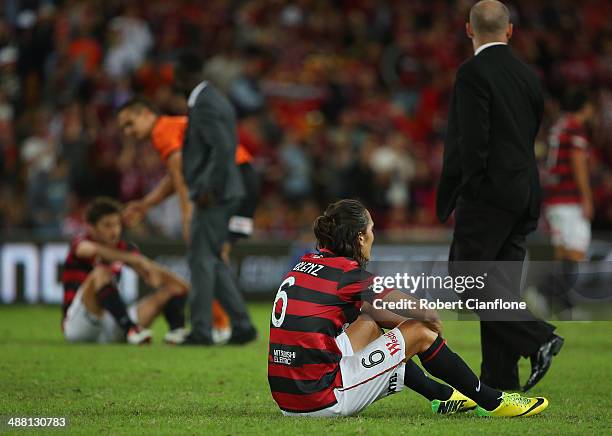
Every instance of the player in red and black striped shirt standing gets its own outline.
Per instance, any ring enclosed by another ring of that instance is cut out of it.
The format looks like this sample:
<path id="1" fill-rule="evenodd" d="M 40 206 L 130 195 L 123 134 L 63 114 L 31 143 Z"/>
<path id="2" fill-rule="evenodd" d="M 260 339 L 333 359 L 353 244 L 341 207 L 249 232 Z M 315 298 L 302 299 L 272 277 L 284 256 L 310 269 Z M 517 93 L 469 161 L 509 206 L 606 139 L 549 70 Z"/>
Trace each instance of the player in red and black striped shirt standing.
<path id="1" fill-rule="evenodd" d="M 75 239 L 71 244 L 62 275 L 64 290 L 63 313 L 63 331 L 65 339 L 72 342 L 116 342 L 126 340 L 130 344 L 150 343 L 151 335 L 147 328 L 162 311 L 171 327 L 165 338 L 168 343 L 180 343 L 185 337 L 183 307 L 181 303 L 189 290 L 189 285 L 177 276 L 139 253 L 134 246 L 120 239 L 121 231 L 121 205 L 110 198 L 99 197 L 89 205 L 86 217 L 89 229 L 88 234 Z M 156 291 L 128 308 L 119 295 L 118 284 L 121 269 L 124 264 L 134 269 Z"/>
<path id="2" fill-rule="evenodd" d="M 591 241 L 591 221 L 593 217 L 593 200 L 589 172 L 589 142 L 586 126 L 594 115 L 594 108 L 586 91 L 579 88 L 568 92 L 564 105 L 567 111 L 554 125 L 550 131 L 544 183 L 544 206 L 545 216 L 550 230 L 555 259 L 561 261 L 566 283 L 561 283 L 557 280 L 546 280 L 541 283 L 539 291 L 547 297 L 551 297 L 565 309 L 573 306 L 567 296 L 572 284 L 571 277 L 575 277 L 578 262 L 584 261 Z"/>
<path id="3" fill-rule="evenodd" d="M 373 300 L 378 297 L 384 302 L 397 302 L 410 298 L 397 290 L 386 290 L 380 293 L 374 292 L 374 276 L 363 268 L 369 259 L 374 236 L 372 231 L 373 223 L 369 213 L 357 200 L 342 200 L 329 206 L 324 214 L 315 220 L 314 229 L 320 251 L 304 255 L 285 277 L 277 292 L 271 315 L 268 361 L 268 378 L 273 397 L 285 415 L 329 417 L 355 415 L 375 401 L 408 387 L 432 399 L 432 410 L 443 413 L 479 408 L 479 414 L 490 416 L 528 416 L 541 412 L 549 404 L 545 398 L 526 398 L 516 394 L 506 394 L 484 385 L 458 355 L 452 352 L 440 335 L 441 325 L 436 313 L 428 310 L 400 310 L 392 312 L 374 309 Z M 413 355 L 418 356 L 424 368 L 433 375 L 445 381 L 455 389 L 431 380 L 410 360 Z M 391 328 L 383 335 L 381 328 Z"/>

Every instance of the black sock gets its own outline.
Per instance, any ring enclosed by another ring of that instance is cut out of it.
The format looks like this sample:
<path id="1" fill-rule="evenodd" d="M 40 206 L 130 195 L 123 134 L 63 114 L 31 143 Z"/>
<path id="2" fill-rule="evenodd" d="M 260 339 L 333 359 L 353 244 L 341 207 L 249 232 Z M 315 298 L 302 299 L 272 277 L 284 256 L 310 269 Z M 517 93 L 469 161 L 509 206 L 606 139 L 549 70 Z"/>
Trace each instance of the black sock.
<path id="1" fill-rule="evenodd" d="M 563 309 L 571 308 L 574 306 L 570 296 L 571 292 L 574 288 L 579 277 L 579 263 L 572 260 L 567 259 L 562 261 L 562 276 L 561 281 L 563 285 L 556 291 L 555 295 L 559 301 Z"/>
<path id="2" fill-rule="evenodd" d="M 472 399 L 480 406 L 489 411 L 494 409 L 500 404 L 501 392 L 493 389 L 482 383 L 474 373 L 462 359 L 447 346 L 445 341 L 439 335 L 428 350 L 418 354 L 420 360 L 423 366 L 428 372 L 444 381 L 452 386 L 467 397 Z"/>
<path id="3" fill-rule="evenodd" d="M 538 284 L 538 290 L 545 298 L 549 309 L 553 310 L 553 308 L 563 310 L 574 307 L 570 298 L 570 294 L 578 278 L 578 263 L 571 260 L 556 261 L 554 270 L 545 275 Z"/>
<path id="4" fill-rule="evenodd" d="M 97 293 L 97 300 L 103 308 L 110 312 L 113 317 L 126 334 L 130 328 L 135 326 L 131 319 L 129 318 L 125 304 L 121 298 L 116 287 L 110 284 L 108 284 L 101 288 Z"/>
<path id="5" fill-rule="evenodd" d="M 408 360 L 405 365 L 404 385 L 414 391 L 431 401 L 435 400 L 435 399 L 444 401 L 449 399 L 453 392 L 453 389 L 449 386 L 438 382 L 428 377 L 420 367 L 413 360 Z"/>
<path id="6" fill-rule="evenodd" d="M 185 316 L 184 309 L 186 300 L 186 296 L 174 296 L 167 302 L 163 309 L 163 313 L 166 320 L 169 326 L 169 329 L 172 330 L 185 327 Z"/>

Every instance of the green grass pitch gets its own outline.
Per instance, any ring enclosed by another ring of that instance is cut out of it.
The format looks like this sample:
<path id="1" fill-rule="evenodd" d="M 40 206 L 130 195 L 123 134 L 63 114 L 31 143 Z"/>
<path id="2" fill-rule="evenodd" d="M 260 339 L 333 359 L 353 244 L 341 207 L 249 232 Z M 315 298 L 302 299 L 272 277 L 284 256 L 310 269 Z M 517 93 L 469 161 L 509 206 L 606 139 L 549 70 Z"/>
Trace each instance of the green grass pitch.
<path id="1" fill-rule="evenodd" d="M 558 323 L 558 331 L 566 340 L 565 347 L 555 360 L 549 374 L 532 392 L 549 398 L 550 406 L 542 415 L 524 419 L 480 419 L 472 414 L 448 417 L 433 416 L 428 402 L 413 392 L 405 391 L 374 404 L 357 417 L 338 419 L 283 418 L 270 396 L 266 376 L 267 328 L 270 304 L 251 304 L 250 308 L 261 334 L 257 342 L 244 347 L 172 348 L 159 343 L 166 327 L 161 319 L 154 326 L 156 341 L 151 347 L 72 345 L 64 343 L 59 333 L 59 308 L 50 307 L 0 306 L 0 416 L 66 416 L 69 420 L 69 432 L 81 434 L 280 434 L 284 435 L 307 434 L 483 434 L 612 434 L 610 411 L 612 407 L 610 362 L 612 358 L 611 323 Z M 461 354 L 474 369 L 479 363 L 479 336 L 476 322 L 454 322 L 445 323 L 445 336 L 453 349 Z M 523 380 L 528 371 L 527 361 L 523 360 L 520 367 Z M 40 435 L 51 430 L 32 430 Z"/>

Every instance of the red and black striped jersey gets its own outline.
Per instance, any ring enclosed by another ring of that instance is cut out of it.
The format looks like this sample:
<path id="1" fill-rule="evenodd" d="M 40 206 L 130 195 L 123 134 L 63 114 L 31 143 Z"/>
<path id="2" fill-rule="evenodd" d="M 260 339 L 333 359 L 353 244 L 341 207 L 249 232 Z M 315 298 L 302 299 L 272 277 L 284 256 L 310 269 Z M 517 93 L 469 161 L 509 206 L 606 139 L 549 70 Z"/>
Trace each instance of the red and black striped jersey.
<path id="1" fill-rule="evenodd" d="M 373 275 L 361 268 L 357 262 L 349 258 L 337 256 L 325 249 L 317 253 L 305 254 L 285 277 L 277 293 L 271 315 L 268 363 L 268 378 L 273 397 L 282 410 L 293 412 L 307 412 L 323 409 L 336 403 L 334 388 L 342 386 L 342 379 L 339 368 L 339 363 L 342 356 L 335 339 L 347 324 L 353 322 L 357 317 L 363 302 L 372 291 Z"/>
<path id="2" fill-rule="evenodd" d="M 86 240 L 93 241 L 90 235 L 84 235 L 76 238 L 71 242 L 69 252 L 65 261 L 61 279 L 63 284 L 64 292 L 63 303 L 62 308 L 64 317 L 78 290 L 89 274 L 97 265 L 104 264 L 112 271 L 118 282 L 123 262 L 117 262 L 107 263 L 96 257 L 88 258 L 79 257 L 76 253 L 76 249 L 79 243 Z M 137 252 L 138 250 L 135 245 L 122 240 L 113 248 L 120 250 Z"/>
<path id="3" fill-rule="evenodd" d="M 546 165 L 546 172 L 547 176 L 544 181 L 544 203 L 549 204 L 575 204 L 581 202 L 580 194 L 575 179 L 571 161 L 572 150 L 577 149 L 586 151 L 588 144 L 586 131 L 582 123 L 574 117 L 568 115 L 559 119 L 551 129 L 548 142 L 548 153 Z"/>

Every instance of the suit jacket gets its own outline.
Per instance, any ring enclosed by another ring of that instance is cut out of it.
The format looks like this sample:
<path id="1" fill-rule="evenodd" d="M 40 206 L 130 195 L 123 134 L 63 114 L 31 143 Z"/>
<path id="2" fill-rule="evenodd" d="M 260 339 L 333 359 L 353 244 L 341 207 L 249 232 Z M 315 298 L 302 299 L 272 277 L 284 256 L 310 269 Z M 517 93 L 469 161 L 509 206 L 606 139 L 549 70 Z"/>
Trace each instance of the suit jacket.
<path id="1" fill-rule="evenodd" d="M 235 153 L 237 141 L 235 112 L 230 102 L 211 83 L 201 82 L 192 92 L 189 98 L 189 119 L 185 135 L 182 156 L 182 165 L 184 178 L 189 188 L 191 200 L 197 201 L 207 195 L 216 202 L 222 202 L 245 196 L 245 192 L 240 173 L 235 162 Z"/>
<path id="2" fill-rule="evenodd" d="M 437 215 L 442 222 L 446 221 L 454 209 L 458 196 L 468 200 L 479 200 L 496 207 L 519 213 L 528 210 L 530 217 L 539 217 L 540 201 L 539 179 L 534 150 L 534 141 L 540 126 L 543 112 L 543 98 L 538 76 L 515 56 L 507 45 L 496 45 L 487 48 L 461 65 L 457 73 L 450 105 L 447 136 L 445 143 L 443 167 L 437 195 Z"/>

